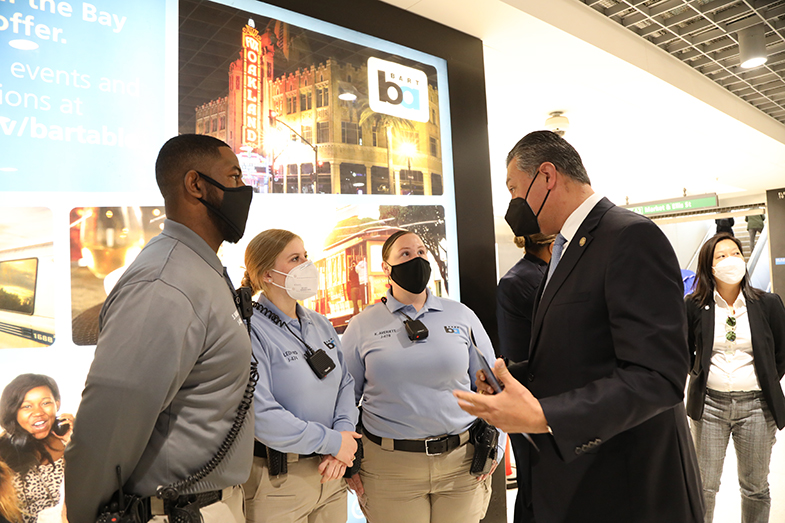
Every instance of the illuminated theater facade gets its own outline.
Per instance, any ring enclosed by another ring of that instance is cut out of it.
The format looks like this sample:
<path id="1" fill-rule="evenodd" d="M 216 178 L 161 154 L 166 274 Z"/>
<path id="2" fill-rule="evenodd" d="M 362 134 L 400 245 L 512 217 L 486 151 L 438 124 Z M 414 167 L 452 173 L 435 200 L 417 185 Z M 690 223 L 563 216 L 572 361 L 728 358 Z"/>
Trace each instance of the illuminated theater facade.
<path id="1" fill-rule="evenodd" d="M 238 155 L 248 184 L 253 185 L 258 192 L 357 194 L 404 194 L 439 195 L 443 193 L 443 174 L 438 105 L 438 89 L 428 84 L 429 122 L 420 122 L 392 117 L 370 111 L 367 95 L 367 66 L 340 63 L 331 59 L 274 78 L 274 52 L 271 33 L 260 33 L 248 25 L 243 29 L 243 57 L 230 64 L 228 95 L 196 107 L 196 133 L 214 136 L 227 142 Z"/>

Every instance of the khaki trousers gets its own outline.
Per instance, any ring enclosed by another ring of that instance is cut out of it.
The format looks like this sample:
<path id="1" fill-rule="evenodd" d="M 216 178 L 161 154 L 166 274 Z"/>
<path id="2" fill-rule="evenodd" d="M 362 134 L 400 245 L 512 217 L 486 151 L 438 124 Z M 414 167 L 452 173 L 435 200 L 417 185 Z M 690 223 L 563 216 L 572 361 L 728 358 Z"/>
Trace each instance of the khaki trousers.
<path id="1" fill-rule="evenodd" d="M 474 453 L 474 445 L 466 444 L 450 452 L 437 456 L 428 456 L 424 453 L 386 450 L 363 436 L 364 454 L 360 474 L 365 491 L 361 506 L 369 523 L 475 523 L 484 517 L 490 500 L 491 488 L 491 477 L 481 482 L 468 473 Z"/>
<path id="2" fill-rule="evenodd" d="M 244 497 L 242 487 L 237 486 L 224 489 L 224 498 L 221 500 L 200 509 L 203 523 L 245 523 L 245 517 L 243 508 Z M 158 523 L 168 523 L 168 516 L 154 516 L 150 521 Z"/>
<path id="3" fill-rule="evenodd" d="M 288 463 L 288 474 L 282 484 L 276 486 L 279 482 L 277 477 L 272 483 L 266 463 L 266 458 L 254 457 L 250 478 L 244 485 L 246 500 L 246 523 L 345 523 L 347 519 L 347 489 L 345 481 L 341 479 L 330 481 L 324 484 L 320 483 L 322 477 L 317 468 L 321 461 L 319 457 L 301 458 L 297 461 Z"/>

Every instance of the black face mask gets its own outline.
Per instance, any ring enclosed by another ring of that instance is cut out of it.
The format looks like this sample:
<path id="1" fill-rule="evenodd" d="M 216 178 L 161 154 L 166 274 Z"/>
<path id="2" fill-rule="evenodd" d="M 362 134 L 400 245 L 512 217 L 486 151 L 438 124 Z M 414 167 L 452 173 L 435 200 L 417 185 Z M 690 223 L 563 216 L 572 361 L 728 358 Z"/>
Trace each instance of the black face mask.
<path id="1" fill-rule="evenodd" d="M 223 228 L 224 239 L 234 244 L 243 236 L 253 195 L 253 188 L 250 186 L 236 187 L 234 188 L 226 187 L 210 177 L 200 172 L 196 171 L 199 175 L 211 184 L 225 192 L 219 208 L 202 198 L 198 200 L 222 220 L 229 228 Z"/>
<path id="2" fill-rule="evenodd" d="M 431 270 L 429 262 L 425 259 L 418 256 L 411 260 L 391 267 L 390 278 L 402 288 L 407 291 L 414 294 L 419 294 L 424 291 L 430 278 Z"/>
<path id="3" fill-rule="evenodd" d="M 516 236 L 530 236 L 541 232 L 538 221 L 538 217 L 541 212 L 550 193 L 549 189 L 536 216 L 526 199 L 536 178 L 539 173 L 538 169 L 527 191 L 525 199 L 518 197 L 511 199 L 505 218 L 506 221 Z"/>

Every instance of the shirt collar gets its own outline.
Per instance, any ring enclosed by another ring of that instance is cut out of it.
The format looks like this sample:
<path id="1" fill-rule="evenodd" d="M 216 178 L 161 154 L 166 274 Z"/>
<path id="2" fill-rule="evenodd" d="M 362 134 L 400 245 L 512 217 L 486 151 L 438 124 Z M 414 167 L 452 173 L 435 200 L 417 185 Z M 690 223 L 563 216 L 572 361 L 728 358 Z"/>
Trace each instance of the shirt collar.
<path id="1" fill-rule="evenodd" d="M 548 265 L 548 263 L 536 255 L 532 253 L 526 252 L 524 255 L 524 259 L 525 259 L 537 265 L 544 265 L 542 266 Z"/>
<path id="2" fill-rule="evenodd" d="M 739 292 L 738 296 L 733 305 L 733 309 L 739 309 L 746 306 L 746 299 L 743 292 Z M 727 309 L 731 308 L 718 292 L 715 288 L 714 293 L 714 302 L 721 307 Z"/>
<path id="3" fill-rule="evenodd" d="M 427 297 L 422 309 L 418 312 L 433 310 L 441 311 L 442 307 L 439 301 L 439 298 L 435 296 L 431 293 L 430 289 L 426 288 Z M 389 288 L 386 295 L 387 301 L 386 306 L 391 313 L 393 313 L 407 306 L 396 299 Z"/>
<path id="4" fill-rule="evenodd" d="M 305 308 L 298 302 L 296 305 L 296 312 L 297 318 L 291 318 L 280 310 L 272 301 L 263 294 L 259 294 L 257 301 L 259 303 L 277 315 L 280 319 L 286 323 L 293 324 L 299 327 L 300 323 L 306 323 L 311 324 L 313 323 L 305 312 Z"/>
<path id="5" fill-rule="evenodd" d="M 594 207 L 604 197 L 597 193 L 593 193 L 572 212 L 563 225 L 560 232 L 567 241 L 568 244 L 572 239 L 580 226 Z"/>
<path id="6" fill-rule="evenodd" d="M 162 234 L 179 241 L 195 252 L 220 274 L 223 275 L 224 268 L 215 251 L 209 246 L 205 240 L 190 228 L 178 222 L 169 219 L 165 219 Z"/>

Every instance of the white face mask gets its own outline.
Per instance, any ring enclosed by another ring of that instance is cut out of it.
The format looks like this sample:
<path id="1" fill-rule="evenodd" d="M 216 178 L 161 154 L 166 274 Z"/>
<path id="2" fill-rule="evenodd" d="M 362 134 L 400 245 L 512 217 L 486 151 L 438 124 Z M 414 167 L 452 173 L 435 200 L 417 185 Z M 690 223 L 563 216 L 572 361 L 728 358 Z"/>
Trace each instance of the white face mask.
<path id="1" fill-rule="evenodd" d="M 317 293 L 319 286 L 319 273 L 312 261 L 307 261 L 290 270 L 289 274 L 273 269 L 273 271 L 286 276 L 285 285 L 281 286 L 271 281 L 273 285 L 286 290 L 290 297 L 296 300 L 304 300 L 313 297 Z"/>
<path id="2" fill-rule="evenodd" d="M 732 256 L 719 261 L 713 268 L 713 273 L 715 278 L 727 284 L 734 285 L 739 283 L 744 277 L 746 273 L 746 264 L 743 258 Z"/>

